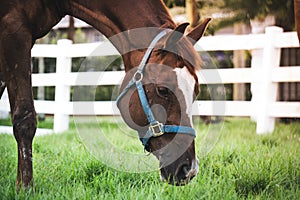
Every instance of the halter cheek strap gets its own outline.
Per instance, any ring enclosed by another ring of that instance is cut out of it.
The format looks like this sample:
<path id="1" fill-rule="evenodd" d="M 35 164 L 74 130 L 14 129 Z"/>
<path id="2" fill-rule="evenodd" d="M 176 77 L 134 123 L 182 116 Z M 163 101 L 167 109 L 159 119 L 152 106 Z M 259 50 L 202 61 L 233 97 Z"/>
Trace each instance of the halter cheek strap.
<path id="1" fill-rule="evenodd" d="M 147 119 L 149 123 L 149 128 L 145 136 L 141 137 L 140 138 L 140 139 L 142 143 L 145 147 L 146 148 L 148 142 L 151 137 L 157 137 L 162 135 L 165 133 L 175 133 L 188 134 L 193 136 L 196 137 L 196 133 L 194 129 L 190 127 L 185 126 L 169 125 L 162 125 L 164 124 L 158 122 L 155 118 L 150 107 L 142 85 L 141 81 L 137 81 L 139 82 L 136 82 L 136 85 L 141 103 L 144 111 L 147 117 Z"/>
<path id="2" fill-rule="evenodd" d="M 151 151 L 148 145 L 148 141 L 153 137 L 157 137 L 162 135 L 165 133 L 176 133 L 187 134 L 196 137 L 196 132 L 192 127 L 173 125 L 165 125 L 157 121 L 149 105 L 148 100 L 145 93 L 142 82 L 144 69 L 156 43 L 164 36 L 166 35 L 168 31 L 164 30 L 157 35 L 150 44 L 136 72 L 133 77 L 128 84 L 120 94 L 116 101 L 118 106 L 120 100 L 134 84 L 136 86 L 141 103 L 144 111 L 147 117 L 149 124 L 149 128 L 145 135 L 141 137 L 142 133 L 139 133 L 140 139 L 145 149 L 150 152 Z"/>

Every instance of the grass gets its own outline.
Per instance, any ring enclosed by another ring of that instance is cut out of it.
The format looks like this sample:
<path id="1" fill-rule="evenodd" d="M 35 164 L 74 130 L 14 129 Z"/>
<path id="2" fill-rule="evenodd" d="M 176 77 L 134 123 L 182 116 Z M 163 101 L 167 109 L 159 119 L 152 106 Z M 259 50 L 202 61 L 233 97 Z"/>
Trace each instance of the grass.
<path id="1" fill-rule="evenodd" d="M 16 192 L 15 187 L 17 160 L 17 153 L 16 143 L 12 135 L 0 134 L 0 198 L 5 199 L 144 199 L 273 199 L 300 199 L 300 123 L 294 123 L 287 125 L 278 123 L 273 134 L 269 135 L 256 135 L 254 123 L 247 119 L 239 118 L 228 118 L 223 125 L 217 125 L 205 126 L 196 119 L 195 124 L 198 133 L 196 147 L 200 161 L 199 165 L 200 170 L 198 176 L 188 185 L 181 187 L 175 187 L 159 181 L 159 171 L 155 171 L 140 173 L 131 173 L 114 169 L 104 164 L 97 159 L 96 151 L 91 154 L 87 149 L 94 150 L 89 144 L 98 144 L 97 131 L 100 125 L 103 135 L 113 146 L 128 152 L 143 153 L 142 148 L 137 138 L 132 136 L 136 133 L 128 129 L 127 136 L 120 131 L 120 125 L 110 118 L 102 118 L 97 123 L 82 121 L 76 125 L 81 134 L 77 134 L 74 123 L 71 129 L 63 134 L 42 136 L 36 137 L 34 141 L 33 159 L 34 163 L 35 191 L 26 191 Z M 43 122 L 45 127 L 50 127 L 51 121 Z M 136 163 L 128 161 L 130 166 L 136 167 Z M 207 155 L 207 151 L 213 146 L 212 150 Z M 217 134 L 211 130 L 220 130 Z M 219 141 L 214 145 L 216 137 Z"/>

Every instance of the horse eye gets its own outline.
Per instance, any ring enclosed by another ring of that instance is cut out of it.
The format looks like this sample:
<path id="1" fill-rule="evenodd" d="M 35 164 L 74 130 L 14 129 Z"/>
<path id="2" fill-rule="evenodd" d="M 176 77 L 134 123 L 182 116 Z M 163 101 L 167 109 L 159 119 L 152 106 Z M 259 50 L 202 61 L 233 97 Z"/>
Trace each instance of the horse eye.
<path id="1" fill-rule="evenodd" d="M 157 88 L 157 92 L 159 96 L 166 97 L 168 97 L 169 93 L 169 89 L 165 87 L 161 86 L 158 86 Z"/>

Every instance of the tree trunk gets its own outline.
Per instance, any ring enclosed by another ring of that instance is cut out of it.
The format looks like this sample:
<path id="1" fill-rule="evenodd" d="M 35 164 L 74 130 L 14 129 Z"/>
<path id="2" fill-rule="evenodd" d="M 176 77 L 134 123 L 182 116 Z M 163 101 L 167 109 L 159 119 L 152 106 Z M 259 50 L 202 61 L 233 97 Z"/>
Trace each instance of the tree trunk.
<path id="1" fill-rule="evenodd" d="M 196 0 L 186 0 L 186 11 L 187 17 L 191 27 L 193 27 L 197 26 L 200 19 L 200 17 L 197 7 Z"/>
<path id="2" fill-rule="evenodd" d="M 296 27 L 298 35 L 299 43 L 300 41 L 300 0 L 294 0 L 294 5 L 295 21 Z"/>
<path id="3" fill-rule="evenodd" d="M 235 83 L 233 86 L 233 99 L 239 101 L 244 101 L 246 98 L 245 91 L 245 84 L 243 83 Z M 233 60 L 234 68 L 244 68 L 245 66 L 245 60 L 246 60 L 245 56 L 245 52 L 242 50 L 237 50 L 233 52 Z M 237 23 L 235 24 L 234 25 L 234 33 L 238 35 L 241 34 L 245 34 L 246 32 L 246 25 L 242 23 Z"/>
<path id="4" fill-rule="evenodd" d="M 69 21 L 68 34 L 67 36 L 69 40 L 70 40 L 74 43 L 75 28 L 74 23 L 74 18 L 75 17 L 69 16 Z"/>

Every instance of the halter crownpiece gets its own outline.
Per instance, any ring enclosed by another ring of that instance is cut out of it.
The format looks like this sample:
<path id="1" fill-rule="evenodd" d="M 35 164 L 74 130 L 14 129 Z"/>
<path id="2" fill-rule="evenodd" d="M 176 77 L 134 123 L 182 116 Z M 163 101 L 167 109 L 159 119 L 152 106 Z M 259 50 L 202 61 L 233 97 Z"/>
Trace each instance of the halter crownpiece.
<path id="1" fill-rule="evenodd" d="M 146 115 L 149 123 L 149 127 L 147 132 L 142 138 L 140 133 L 139 135 L 140 139 L 146 151 L 150 152 L 151 150 L 148 145 L 148 141 L 153 137 L 158 137 L 166 133 L 176 133 L 187 134 L 196 137 L 196 131 L 191 127 L 186 126 L 170 125 L 165 125 L 157 121 L 150 107 L 142 82 L 144 69 L 153 50 L 156 43 L 164 36 L 170 31 L 166 29 L 162 31 L 153 39 L 148 48 L 136 72 L 125 88 L 123 90 L 118 97 L 116 101 L 117 105 L 122 98 L 133 85 L 135 85 L 137 89 L 141 104 Z"/>

